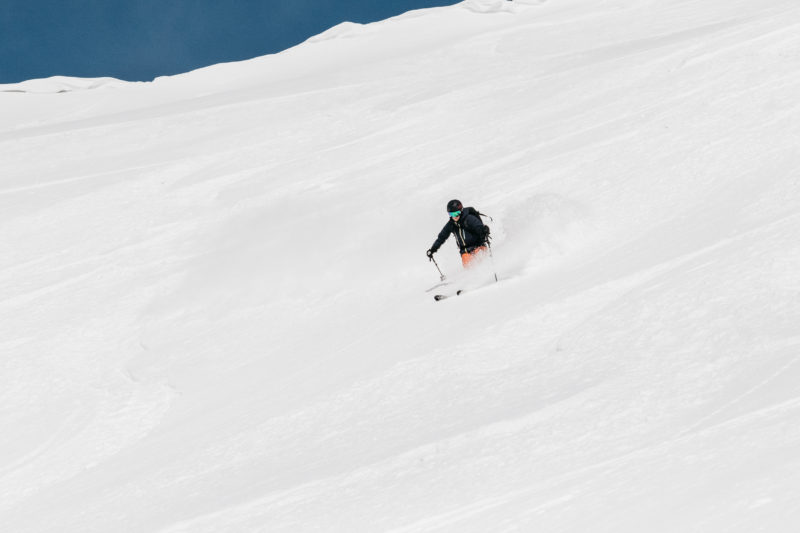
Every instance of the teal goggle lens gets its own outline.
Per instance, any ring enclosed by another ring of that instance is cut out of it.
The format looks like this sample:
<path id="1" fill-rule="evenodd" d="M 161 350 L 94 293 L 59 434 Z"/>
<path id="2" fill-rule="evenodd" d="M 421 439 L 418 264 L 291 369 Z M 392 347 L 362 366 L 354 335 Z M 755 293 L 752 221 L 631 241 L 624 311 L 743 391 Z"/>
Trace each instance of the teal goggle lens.
<path id="1" fill-rule="evenodd" d="M 461 215 L 461 211 L 459 210 L 460 211 L 449 212 L 449 215 L 452 219 Z"/>

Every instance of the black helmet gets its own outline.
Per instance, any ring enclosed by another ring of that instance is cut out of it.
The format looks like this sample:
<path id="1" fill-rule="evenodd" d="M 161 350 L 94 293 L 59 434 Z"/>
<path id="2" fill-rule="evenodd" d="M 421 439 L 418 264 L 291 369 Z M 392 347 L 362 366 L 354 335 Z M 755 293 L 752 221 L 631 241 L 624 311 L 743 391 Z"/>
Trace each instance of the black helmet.
<path id="1" fill-rule="evenodd" d="M 450 201 L 447 204 L 447 211 L 448 213 L 453 212 L 460 211 L 464 208 L 462 204 L 459 200 L 455 199 Z"/>

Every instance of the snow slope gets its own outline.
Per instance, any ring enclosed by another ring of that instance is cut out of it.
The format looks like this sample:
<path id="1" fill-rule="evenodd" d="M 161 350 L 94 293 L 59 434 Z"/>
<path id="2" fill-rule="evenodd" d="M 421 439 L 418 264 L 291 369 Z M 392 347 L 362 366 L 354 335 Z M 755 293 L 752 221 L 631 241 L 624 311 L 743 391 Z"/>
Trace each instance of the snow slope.
<path id="1" fill-rule="evenodd" d="M 341 25 L 284 53 L 137 84 L 59 80 L 87 90 L 38 95 L 19 87 L 0 87 L 0 324 L 0 521 L 4 532 L 110 532 L 336 531 L 795 532 L 800 526 L 800 108 L 800 9 L 795 0 L 612 0 L 466 1 L 450 7 L 418 11 L 371 25 Z M 424 254 L 445 221 L 444 204 L 454 196 L 493 216 L 496 285 L 489 266 L 466 279 L 451 242 L 436 257 L 459 286 L 489 285 L 436 304 L 425 290 L 439 279 Z"/>

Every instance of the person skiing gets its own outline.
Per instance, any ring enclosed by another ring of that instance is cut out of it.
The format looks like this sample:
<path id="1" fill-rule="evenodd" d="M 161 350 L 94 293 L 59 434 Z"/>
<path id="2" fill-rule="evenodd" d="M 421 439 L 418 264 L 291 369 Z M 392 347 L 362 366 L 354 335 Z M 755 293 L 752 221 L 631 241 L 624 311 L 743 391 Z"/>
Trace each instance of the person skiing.
<path id="1" fill-rule="evenodd" d="M 460 200 L 454 199 L 447 203 L 447 211 L 450 218 L 427 253 L 428 258 L 432 260 L 433 256 L 452 233 L 455 237 L 462 260 L 462 265 L 466 268 L 480 261 L 487 251 L 487 242 L 490 231 L 488 226 L 484 225 L 477 211 L 470 207 L 464 208 Z"/>

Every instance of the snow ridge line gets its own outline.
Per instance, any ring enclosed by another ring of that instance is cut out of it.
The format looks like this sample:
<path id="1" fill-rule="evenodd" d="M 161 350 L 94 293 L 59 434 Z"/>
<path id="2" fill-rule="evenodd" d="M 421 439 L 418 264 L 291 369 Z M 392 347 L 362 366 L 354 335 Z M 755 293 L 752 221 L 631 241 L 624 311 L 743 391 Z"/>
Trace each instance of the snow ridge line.
<path id="1" fill-rule="evenodd" d="M 781 367 L 774 373 L 764 380 L 758 383 L 743 393 L 700 419 L 677 435 L 677 439 L 681 439 L 721 413 L 722 413 L 764 387 L 776 379 L 794 365 L 800 361 L 800 356 L 797 356 Z M 796 403 L 800 401 L 800 397 L 760 409 L 751 413 L 747 413 L 726 421 L 710 426 L 705 429 L 712 429 L 720 425 L 723 425 L 737 419 L 764 411 L 768 411 L 782 405 Z"/>

